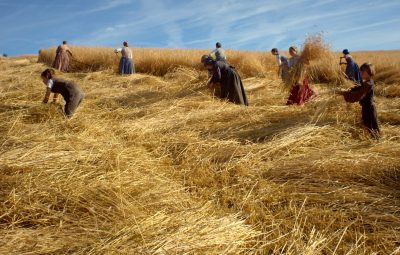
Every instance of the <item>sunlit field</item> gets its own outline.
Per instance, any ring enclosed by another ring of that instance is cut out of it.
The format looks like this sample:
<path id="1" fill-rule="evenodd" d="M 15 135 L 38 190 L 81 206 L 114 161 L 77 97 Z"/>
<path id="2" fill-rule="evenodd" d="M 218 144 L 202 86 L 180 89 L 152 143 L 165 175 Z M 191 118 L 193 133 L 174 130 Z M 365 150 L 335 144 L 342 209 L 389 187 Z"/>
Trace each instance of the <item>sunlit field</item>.
<path id="1" fill-rule="evenodd" d="M 303 106 L 285 106 L 288 91 L 276 75 L 275 58 L 268 52 L 227 51 L 228 59 L 241 75 L 249 98 L 249 108 L 218 100 L 206 86 L 207 74 L 199 62 L 204 50 L 148 49 L 132 49 L 138 74 L 122 77 L 116 74 L 119 59 L 111 48 L 71 47 L 75 57 L 70 74 L 56 73 L 60 77 L 74 81 L 82 87 L 87 96 L 71 120 L 64 119 L 60 104 L 41 104 L 45 89 L 39 75 L 54 60 L 55 48 L 43 49 L 40 55 L 0 59 L 0 254 L 338 254 L 400 254 L 400 51 L 354 53 L 355 60 L 361 65 L 365 61 L 373 62 L 377 68 L 376 102 L 382 134 L 380 141 L 373 140 L 361 125 L 361 107 L 357 104 L 349 104 L 333 92 L 333 87 L 345 87 L 340 76 L 339 53 L 332 53 L 311 63 L 312 86 L 318 96 Z"/>

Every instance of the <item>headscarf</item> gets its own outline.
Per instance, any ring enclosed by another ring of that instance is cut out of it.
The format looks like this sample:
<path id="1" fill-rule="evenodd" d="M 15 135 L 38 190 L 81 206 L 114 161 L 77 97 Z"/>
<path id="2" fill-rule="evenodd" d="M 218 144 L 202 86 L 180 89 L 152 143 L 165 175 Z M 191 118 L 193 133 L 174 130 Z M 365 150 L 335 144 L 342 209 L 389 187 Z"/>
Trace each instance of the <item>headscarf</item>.
<path id="1" fill-rule="evenodd" d="M 211 56 L 207 55 L 203 55 L 201 59 L 201 62 L 205 64 L 203 65 L 209 65 L 214 63 L 215 61 Z"/>

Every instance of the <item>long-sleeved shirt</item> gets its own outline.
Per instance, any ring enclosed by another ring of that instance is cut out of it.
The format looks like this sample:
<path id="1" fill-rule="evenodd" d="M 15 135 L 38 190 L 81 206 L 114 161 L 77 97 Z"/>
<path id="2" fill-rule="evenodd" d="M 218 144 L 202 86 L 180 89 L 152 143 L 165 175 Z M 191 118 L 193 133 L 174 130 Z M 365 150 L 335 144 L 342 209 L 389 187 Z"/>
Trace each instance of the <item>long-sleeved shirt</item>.
<path id="1" fill-rule="evenodd" d="M 215 83 L 220 82 L 227 76 L 227 72 L 229 71 L 231 67 L 227 64 L 224 62 L 220 61 L 216 61 L 212 67 L 212 68 L 208 70 L 209 74 L 213 75 L 210 82 Z"/>
<path id="2" fill-rule="evenodd" d="M 219 97 L 228 99 L 228 100 L 237 104 L 248 105 L 248 100 L 240 77 L 232 66 L 222 61 L 215 61 L 212 65 L 208 67 L 210 73 L 212 73 L 211 83 L 220 83 L 221 92 Z"/>
<path id="3" fill-rule="evenodd" d="M 346 67 L 346 71 L 345 71 L 347 78 L 355 82 L 360 85 L 361 85 L 362 81 L 361 74 L 358 66 L 357 63 L 355 63 L 351 57 L 347 57 L 346 59 L 347 63 Z"/>
<path id="4" fill-rule="evenodd" d="M 289 68 L 291 68 L 295 66 L 299 61 L 301 58 L 301 57 L 297 55 L 298 56 L 291 57 L 288 61 Z"/>
<path id="5" fill-rule="evenodd" d="M 219 48 L 217 48 L 211 52 L 210 55 L 215 54 L 216 58 L 216 61 L 226 61 L 226 59 L 227 59 L 225 54 L 223 50 Z"/>
<path id="6" fill-rule="evenodd" d="M 57 78 L 54 78 L 49 80 L 46 86 L 46 93 L 45 98 L 43 102 L 47 103 L 51 93 L 61 94 L 66 102 L 73 100 L 74 96 L 78 95 L 83 93 L 81 89 L 78 85 L 73 82 Z"/>
<path id="7" fill-rule="evenodd" d="M 374 83 L 373 79 L 368 81 L 363 81 L 361 85 L 362 86 L 356 86 L 351 89 L 343 94 L 345 101 L 353 103 L 358 101 L 362 106 L 372 105 L 373 103 L 374 91 Z"/>
<path id="8" fill-rule="evenodd" d="M 276 56 L 276 61 L 278 66 L 284 65 L 288 65 L 288 61 L 287 57 L 283 56 L 279 54 L 277 55 Z"/>
<path id="9" fill-rule="evenodd" d="M 116 54 L 117 52 L 121 52 L 122 56 L 123 57 L 131 59 L 133 58 L 133 55 L 131 49 L 128 47 L 122 47 L 124 48 L 119 48 L 115 50 Z"/>
<path id="10" fill-rule="evenodd" d="M 362 119 L 364 124 L 368 129 L 373 136 L 377 138 L 379 137 L 379 132 L 380 132 L 378 120 L 376 107 L 373 101 L 374 97 L 374 80 L 362 81 L 361 86 L 357 85 L 350 90 L 343 93 L 344 98 L 348 102 L 359 102 L 362 107 Z"/>

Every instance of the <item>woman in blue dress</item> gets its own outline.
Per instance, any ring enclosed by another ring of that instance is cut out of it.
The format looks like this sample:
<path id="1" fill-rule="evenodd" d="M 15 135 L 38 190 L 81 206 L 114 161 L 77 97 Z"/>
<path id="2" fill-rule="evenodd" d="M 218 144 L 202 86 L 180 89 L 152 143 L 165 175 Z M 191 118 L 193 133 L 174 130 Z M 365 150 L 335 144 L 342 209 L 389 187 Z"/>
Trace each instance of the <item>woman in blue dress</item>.
<path id="1" fill-rule="evenodd" d="M 122 56 L 121 57 L 119 65 L 119 73 L 122 75 L 127 75 L 135 73 L 135 69 L 133 61 L 133 55 L 131 50 L 128 45 L 128 42 L 124 41 L 123 44 L 124 47 L 115 50 L 116 53 L 120 52 Z"/>
<path id="2" fill-rule="evenodd" d="M 348 79 L 354 82 L 358 85 L 360 85 L 362 84 L 362 80 L 360 71 L 359 67 L 355 61 L 354 61 L 352 56 L 351 56 L 349 51 L 348 49 L 344 49 L 343 52 L 342 52 L 346 61 L 346 70 L 345 72 Z"/>

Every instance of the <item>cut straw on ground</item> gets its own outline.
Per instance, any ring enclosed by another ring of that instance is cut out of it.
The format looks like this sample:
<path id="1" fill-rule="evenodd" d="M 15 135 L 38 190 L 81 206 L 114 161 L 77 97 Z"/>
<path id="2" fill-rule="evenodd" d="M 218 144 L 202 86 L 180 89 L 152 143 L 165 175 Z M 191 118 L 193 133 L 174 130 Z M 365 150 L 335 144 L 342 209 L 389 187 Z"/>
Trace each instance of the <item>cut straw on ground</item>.
<path id="1" fill-rule="evenodd" d="M 36 62 L 36 57 L 17 58 L 0 60 L 0 201 L 0 254 L 397 254 L 399 250 L 400 230 L 400 170 L 400 100 L 394 83 L 378 85 L 376 101 L 383 137 L 379 142 L 371 139 L 360 123 L 361 109 L 358 104 L 349 104 L 332 92 L 327 84 L 312 84 L 318 96 L 302 107 L 285 106 L 287 96 L 278 77 L 251 75 L 244 82 L 251 105 L 243 107 L 218 100 L 205 86 L 206 71 L 185 64 L 171 68 L 162 77 L 143 73 L 121 78 L 108 68 L 94 72 L 78 72 L 56 75 L 79 83 L 87 95 L 72 120 L 64 120 L 60 106 L 41 104 L 45 89 L 39 75 L 47 66 Z M 267 72 L 275 72 L 273 65 Z"/>

